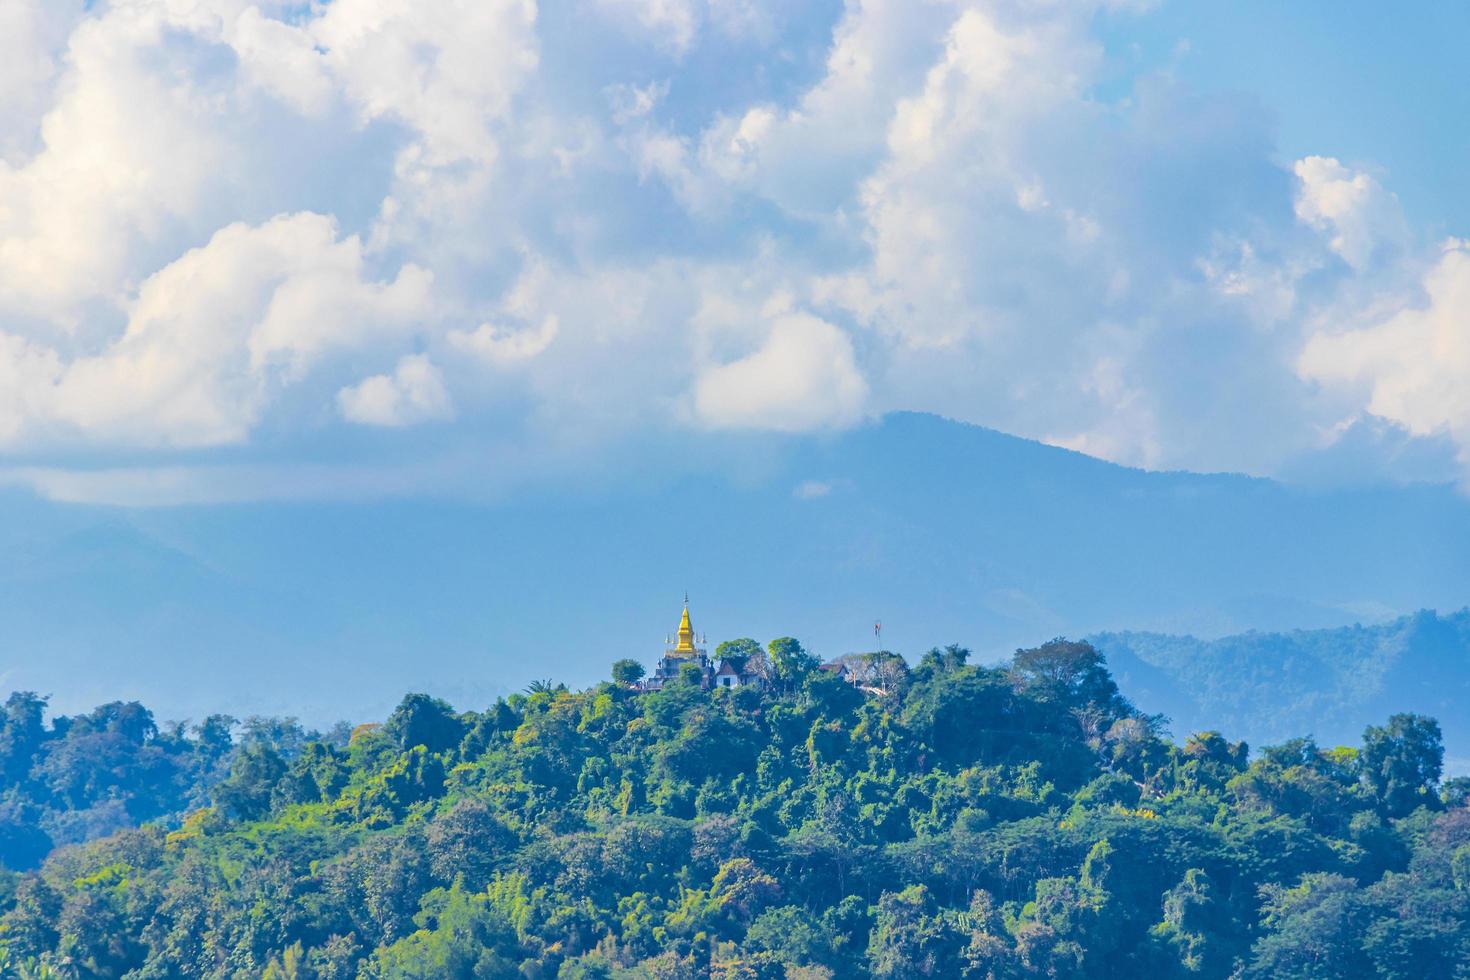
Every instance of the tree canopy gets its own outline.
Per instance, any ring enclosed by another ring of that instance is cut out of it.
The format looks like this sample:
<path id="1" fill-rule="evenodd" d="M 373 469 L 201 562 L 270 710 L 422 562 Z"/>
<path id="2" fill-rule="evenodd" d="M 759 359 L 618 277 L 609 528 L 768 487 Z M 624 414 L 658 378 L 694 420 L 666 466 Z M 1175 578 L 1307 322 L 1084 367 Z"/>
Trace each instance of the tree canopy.
<path id="1" fill-rule="evenodd" d="M 887 977 L 1072 978 L 1464 977 L 1470 951 L 1470 789 L 1442 777 L 1443 747 L 1433 719 L 1401 714 L 1367 730 L 1360 746 L 1325 748 L 1304 737 L 1252 753 L 1220 732 L 1192 732 L 1178 742 L 1119 693 L 1100 654 L 1086 644 L 1055 640 L 995 668 L 974 664 L 963 647 L 936 648 L 911 667 L 889 652 L 847 658 L 852 684 L 823 669 L 794 638 L 741 642 L 726 655 L 769 658 L 771 687 L 703 690 L 696 682 L 636 693 L 632 668 L 615 664 L 612 681 L 580 692 L 546 681 L 480 710 L 460 711 L 426 694 L 409 694 L 383 724 L 311 733 L 292 720 L 214 716 L 195 726 L 159 725 L 140 704 L 116 702 L 77 717 L 47 719 L 45 698 L 13 694 L 0 713 L 0 977 L 241 978 Z"/>

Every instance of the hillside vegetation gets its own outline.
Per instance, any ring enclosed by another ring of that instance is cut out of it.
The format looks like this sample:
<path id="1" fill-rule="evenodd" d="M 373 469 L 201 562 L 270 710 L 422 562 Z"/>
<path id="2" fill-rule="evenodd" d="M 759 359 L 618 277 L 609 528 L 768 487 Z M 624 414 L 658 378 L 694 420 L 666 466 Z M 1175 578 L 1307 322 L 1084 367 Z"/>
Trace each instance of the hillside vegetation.
<path id="1" fill-rule="evenodd" d="M 1470 978 L 1470 780 L 1441 780 L 1440 730 L 1431 718 L 1398 714 L 1364 732 L 1358 748 L 1324 748 L 1301 738 L 1250 755 L 1245 744 L 1205 731 L 1178 744 L 1120 694 L 1096 649 L 1062 640 L 1020 652 L 1004 668 L 975 667 L 960 648 L 934 649 L 911 668 L 887 654 L 859 664 L 873 689 L 865 693 L 824 671 L 791 640 L 772 643 L 769 690 L 706 691 L 684 682 L 642 695 L 612 681 L 578 693 L 542 682 L 485 710 L 460 713 L 428 695 L 409 695 L 383 724 L 322 736 L 258 719 L 240 731 L 226 719 L 160 731 L 140 705 L 116 704 L 46 725 L 40 698 L 12 696 L 0 735 L 5 790 L 0 842 L 9 866 L 0 888 L 0 977 L 287 978 L 789 977 L 1178 978 Z"/>

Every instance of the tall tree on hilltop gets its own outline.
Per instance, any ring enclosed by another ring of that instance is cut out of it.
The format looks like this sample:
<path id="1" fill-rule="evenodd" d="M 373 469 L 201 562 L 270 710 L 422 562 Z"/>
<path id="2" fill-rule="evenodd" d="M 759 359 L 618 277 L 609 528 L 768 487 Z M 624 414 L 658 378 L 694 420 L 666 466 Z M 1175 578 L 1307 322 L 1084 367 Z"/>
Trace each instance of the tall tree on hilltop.
<path id="1" fill-rule="evenodd" d="M 1436 720 L 1413 714 L 1397 714 L 1390 717 L 1387 726 L 1369 726 L 1364 733 L 1359 759 L 1364 780 L 1387 817 L 1404 816 L 1420 805 L 1437 806 L 1439 802 L 1434 790 L 1443 769 L 1443 750 L 1440 728 Z"/>

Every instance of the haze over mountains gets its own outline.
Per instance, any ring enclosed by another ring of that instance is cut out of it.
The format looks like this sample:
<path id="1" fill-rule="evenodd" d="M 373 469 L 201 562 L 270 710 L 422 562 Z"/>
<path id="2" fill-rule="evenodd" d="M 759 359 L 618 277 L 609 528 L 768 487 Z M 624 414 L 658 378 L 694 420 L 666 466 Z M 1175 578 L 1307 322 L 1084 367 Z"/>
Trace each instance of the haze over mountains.
<path id="1" fill-rule="evenodd" d="M 1448 750 L 1446 769 L 1453 774 L 1470 773 L 1470 618 L 1470 609 L 1447 615 L 1424 611 L 1383 624 L 1273 633 L 1253 632 L 1209 640 L 1153 633 L 1106 633 L 1089 638 L 1103 651 L 1120 686 L 1141 705 L 1169 716 L 1176 737 L 1203 730 L 1219 730 L 1249 741 L 1254 748 L 1309 734 L 1324 746 L 1357 744 L 1365 728 L 1401 711 L 1426 714 L 1439 720 Z"/>
<path id="2" fill-rule="evenodd" d="M 477 706 L 540 677 L 591 684 L 620 656 L 654 659 L 688 589 L 697 627 L 710 637 L 796 635 L 823 657 L 872 647 L 872 621 L 882 619 L 885 645 L 913 656 L 932 645 L 959 641 L 987 661 L 1055 636 L 1130 630 L 1218 637 L 1240 632 L 1380 623 L 1422 608 L 1457 610 L 1470 598 L 1470 504 L 1450 487 L 1418 486 L 1309 491 L 1242 476 L 1144 472 L 933 416 L 899 414 L 840 436 L 710 442 L 693 450 L 728 462 L 703 472 L 652 473 L 615 491 L 522 495 L 492 504 L 427 499 L 126 509 L 57 505 L 12 492 L 0 510 L 0 669 L 3 686 L 52 693 L 55 709 L 73 712 L 116 697 L 144 699 L 163 718 L 199 717 L 208 712 L 296 714 L 313 723 L 383 715 L 406 689 L 427 689 L 464 706 Z M 1309 705 L 1297 688 L 1275 728 L 1262 728 L 1254 702 L 1200 695 L 1201 679 L 1169 640 L 1135 635 L 1106 638 L 1108 650 L 1143 709 L 1189 714 L 1212 704 L 1224 713 L 1209 726 L 1342 737 L 1320 726 L 1335 693 Z M 1335 661 L 1323 692 L 1352 686 L 1343 664 L 1388 665 L 1379 683 L 1386 712 L 1412 658 L 1393 660 L 1370 644 Z M 1278 655 L 1277 645 L 1191 643 L 1188 656 L 1210 661 Z M 1463 679 L 1465 624 L 1455 618 L 1445 663 Z"/>

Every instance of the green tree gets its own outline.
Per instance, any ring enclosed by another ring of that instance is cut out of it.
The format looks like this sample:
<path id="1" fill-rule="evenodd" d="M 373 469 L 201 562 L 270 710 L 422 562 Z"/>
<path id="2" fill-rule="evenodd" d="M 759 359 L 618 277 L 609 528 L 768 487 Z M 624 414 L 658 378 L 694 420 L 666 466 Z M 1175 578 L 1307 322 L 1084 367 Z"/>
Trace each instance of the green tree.
<path id="1" fill-rule="evenodd" d="M 1163 920 L 1151 929 L 1151 937 L 1166 950 L 1165 960 L 1173 965 L 1181 976 L 1225 977 L 1236 951 L 1230 933 L 1230 915 L 1216 887 L 1202 868 L 1190 868 L 1185 873 L 1183 880 L 1163 895 Z"/>
<path id="2" fill-rule="evenodd" d="M 0 714 L 0 772 L 7 784 L 22 781 L 29 772 L 45 738 L 44 717 L 48 699 L 28 691 L 16 691 L 9 695 Z"/>
<path id="3" fill-rule="evenodd" d="M 944 648 L 933 648 L 923 655 L 918 666 L 913 671 L 916 681 L 925 682 L 954 673 L 966 665 L 970 654 L 968 649 L 952 644 Z"/>
<path id="4" fill-rule="evenodd" d="M 1363 931 L 1369 917 L 1357 884 L 1344 876 L 1327 873 L 1306 874 L 1294 888 L 1268 884 L 1262 889 L 1264 935 L 1255 945 L 1250 971 L 1252 977 L 1275 980 L 1356 980 L 1374 975 L 1373 968 L 1361 946 Z"/>
<path id="5" fill-rule="evenodd" d="M 194 730 L 202 762 L 209 763 L 222 758 L 228 754 L 233 746 L 233 731 L 238 722 L 234 717 L 223 714 L 213 714 L 206 717 Z"/>
<path id="6" fill-rule="evenodd" d="M 800 683 L 802 679 L 821 665 L 819 659 L 805 650 L 799 641 L 789 636 L 773 639 L 768 645 L 768 653 L 769 663 L 778 683 L 789 689 Z"/>
<path id="7" fill-rule="evenodd" d="M 1386 726 L 1370 726 L 1365 730 L 1359 758 L 1364 781 L 1378 804 L 1389 818 L 1403 816 L 1422 805 L 1438 805 L 1434 789 L 1442 772 L 1443 752 L 1441 732 L 1435 719 L 1413 714 L 1394 714 Z"/>
<path id="8" fill-rule="evenodd" d="M 723 916 L 739 925 L 742 933 L 756 917 L 781 896 L 781 888 L 776 879 L 745 857 L 737 857 L 722 863 L 711 884 L 710 897 Z"/>
<path id="9" fill-rule="evenodd" d="M 10 907 L 0 922 L 7 951 L 17 960 L 36 957 L 51 951 L 61 937 L 57 927 L 64 904 L 64 897 L 43 878 L 28 875 L 17 887 Z"/>
<path id="10" fill-rule="evenodd" d="M 464 978 L 468 980 L 493 980 L 516 975 L 518 945 L 514 929 L 486 895 L 468 893 L 457 886 L 449 890 L 432 892 L 425 896 L 422 911 L 413 919 L 419 928 L 411 934 L 378 950 L 363 967 L 360 976 L 364 980 L 442 980 L 446 978 Z"/>
<path id="11" fill-rule="evenodd" d="M 621 685 L 630 686 L 639 681 L 645 674 L 645 668 L 639 661 L 627 658 L 617 660 L 613 663 L 611 673 L 613 681 Z"/>
<path id="12" fill-rule="evenodd" d="M 699 663 L 683 663 L 678 671 L 677 684 L 687 688 L 699 688 L 703 682 L 704 672 Z"/>
<path id="13" fill-rule="evenodd" d="M 313 741 L 307 744 L 290 763 L 286 780 L 277 786 L 277 796 L 281 803 L 314 803 L 335 800 L 350 780 L 350 769 L 345 754 L 325 743 Z"/>
<path id="14" fill-rule="evenodd" d="M 1116 947 L 1120 925 L 1118 911 L 1102 884 L 1110 877 L 1112 850 L 1107 841 L 1099 841 L 1090 851 L 1084 865 L 1081 879 L 1070 876 L 1043 878 L 1036 883 L 1034 897 L 1022 910 L 1018 930 L 1018 951 L 1025 962 L 1047 975 L 1062 977 L 1084 977 L 1099 972 Z"/>
<path id="15" fill-rule="evenodd" d="M 456 747 L 465 734 L 465 726 L 448 703 L 429 694 L 407 694 L 384 725 L 384 731 L 395 740 L 401 749 L 406 750 L 422 745 L 430 752 L 437 753 Z"/>
<path id="16" fill-rule="evenodd" d="M 347 978 L 645 976 L 814 980 L 848 976 L 1034 978 L 1456 977 L 1470 959 L 1470 811 L 1438 777 L 1438 738 L 1426 719 L 1391 722 L 1357 749 L 1324 750 L 1304 738 L 1269 747 L 1249 766 L 1245 745 L 1205 731 L 1177 746 L 1110 689 L 1105 667 L 1076 645 L 1000 670 L 970 664 L 960 648 L 934 650 L 914 672 L 893 670 L 891 684 L 853 687 L 807 663 L 800 681 L 711 694 L 692 683 L 634 695 L 604 683 L 580 692 L 548 683 L 463 716 L 427 695 L 409 696 L 386 726 L 359 725 L 342 748 L 286 719 L 258 719 L 235 746 L 228 719 L 209 719 L 191 739 L 178 724 L 158 729 L 142 705 L 118 702 L 40 726 L 33 701 L 19 702 L 10 745 L 35 743 L 24 778 L 0 784 L 0 854 L 57 847 L 33 874 L 0 870 L 0 941 L 15 973 L 27 964 L 66 976 Z"/>
<path id="17" fill-rule="evenodd" d="M 0 867 L 21 870 L 32 868 L 41 863 L 54 846 L 54 842 L 39 823 L 44 809 L 26 799 L 13 796 L 5 799 L 0 799 Z"/>
<path id="18" fill-rule="evenodd" d="M 129 924 L 106 892 L 84 891 L 70 898 L 65 904 L 57 926 L 60 938 L 56 949 L 63 962 L 74 964 L 87 977 L 118 978 L 144 965 L 146 950 L 137 933 Z"/>
<path id="19" fill-rule="evenodd" d="M 438 879 L 446 883 L 461 879 L 471 889 L 483 889 L 490 882 L 497 867 L 507 863 L 520 842 L 516 834 L 488 801 L 481 799 L 462 799 L 435 819 L 428 827 L 426 841 L 431 870 Z"/>
<path id="20" fill-rule="evenodd" d="M 758 642 L 750 638 L 738 638 L 721 642 L 715 649 L 715 658 L 720 661 L 730 661 L 739 669 L 744 669 L 748 662 L 761 659 L 763 655 L 763 651 Z"/>
<path id="21" fill-rule="evenodd" d="M 310 975 L 303 969 L 304 951 L 301 942 L 297 941 L 283 951 L 279 957 L 272 957 L 268 962 L 265 970 L 260 980 L 305 980 Z"/>
<path id="22" fill-rule="evenodd" d="M 1440 801 L 1446 808 L 1453 809 L 1470 805 L 1470 777 L 1459 776 L 1444 780 L 1440 787 Z"/>
<path id="23" fill-rule="evenodd" d="M 274 790 L 287 772 L 286 762 L 269 746 L 262 743 L 244 747 L 236 753 L 228 778 L 214 789 L 213 796 L 216 806 L 230 819 L 246 821 L 262 819 L 270 814 Z"/>
<path id="24" fill-rule="evenodd" d="M 1015 975 L 1019 967 L 1013 941 L 1005 928 L 1004 919 L 991 893 L 983 889 L 975 889 L 968 910 L 968 940 L 962 952 L 964 975 L 979 980 L 998 980 Z"/>
<path id="25" fill-rule="evenodd" d="M 1018 650 L 1011 661 L 1011 671 L 1018 683 L 1036 697 L 1069 705 L 1097 705 L 1111 718 L 1123 717 L 1131 712 L 1106 669 L 1104 656 L 1089 643 L 1055 639 L 1036 648 Z"/>
<path id="26" fill-rule="evenodd" d="M 879 899 L 875 921 L 868 947 L 868 963 L 873 976 L 901 980 L 910 978 L 955 976 L 959 973 L 960 953 L 966 938 L 943 912 L 937 909 L 930 893 L 924 885 L 914 885 L 898 892 L 884 892 Z"/>
<path id="27" fill-rule="evenodd" d="M 824 922 L 805 907 L 793 905 L 785 905 L 762 912 L 751 924 L 745 935 L 745 944 L 747 948 L 768 954 L 771 959 L 784 966 L 798 966 L 814 964 L 830 964 L 834 951 L 833 935 Z"/>
<path id="28" fill-rule="evenodd" d="M 1372 964 L 1375 976 L 1384 980 L 1418 980 L 1425 977 L 1454 977 L 1470 963 L 1470 905 L 1462 895 L 1410 875 L 1389 873 L 1364 891 L 1364 899 L 1372 919 L 1365 922 L 1362 946 Z"/>

